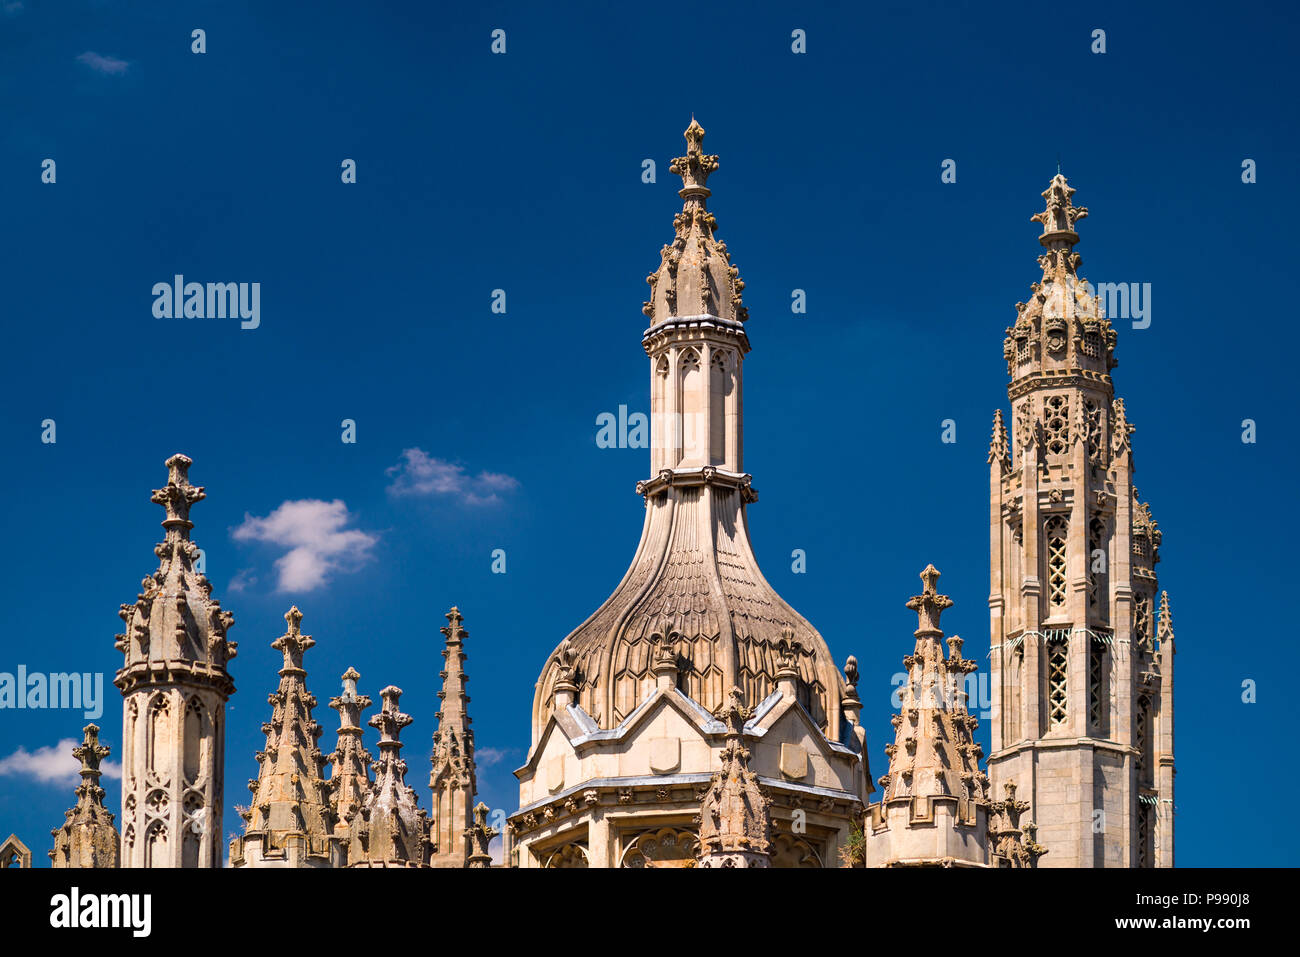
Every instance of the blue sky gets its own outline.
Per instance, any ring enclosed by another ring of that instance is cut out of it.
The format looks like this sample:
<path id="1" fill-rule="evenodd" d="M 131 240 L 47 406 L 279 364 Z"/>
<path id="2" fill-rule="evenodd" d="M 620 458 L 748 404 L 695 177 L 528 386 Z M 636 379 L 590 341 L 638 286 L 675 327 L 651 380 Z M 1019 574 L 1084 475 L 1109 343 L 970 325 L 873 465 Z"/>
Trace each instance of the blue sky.
<path id="1" fill-rule="evenodd" d="M 706 4 L 688 8 L 525 5 L 170 3 L 0 2 L 0 256 L 7 341 L 0 360 L 2 670 L 104 672 L 103 740 L 119 744 L 117 610 L 154 566 L 162 510 L 148 501 L 172 452 L 185 451 L 209 497 L 192 514 L 216 594 L 236 616 L 224 830 L 234 831 L 280 657 L 269 646 L 294 602 L 318 643 L 306 660 L 328 751 L 336 718 L 324 705 L 351 664 L 371 697 L 389 682 L 403 687 L 409 779 L 425 808 L 444 611 L 455 602 L 465 614 L 482 798 L 496 808 L 518 806 L 511 772 L 526 756 L 533 685 L 548 653 L 620 580 L 639 536 L 648 451 L 596 447 L 600 413 L 649 410 L 640 306 L 679 202 L 668 166 L 693 111 L 721 161 L 710 206 L 745 281 L 752 352 L 746 362 L 746 464 L 762 497 L 749 516 L 765 575 L 824 635 L 838 659 L 857 654 L 874 774 L 884 772 L 892 676 L 910 645 L 918 571 L 933 561 L 956 604 L 943 623 L 982 659 L 988 648 L 987 441 L 993 408 L 1006 405 L 1002 335 L 1038 274 L 1035 214 L 1058 161 L 1092 215 L 1080 226 L 1084 276 L 1153 285 L 1150 328 L 1119 327 L 1117 386 L 1135 426 L 1136 483 L 1164 532 L 1160 582 L 1170 592 L 1177 634 L 1178 862 L 1183 865 L 1293 864 L 1295 829 L 1224 829 L 1224 806 L 1271 809 L 1300 783 L 1289 751 L 1297 709 L 1266 621 L 1285 615 L 1294 563 L 1294 320 L 1275 305 L 1295 268 L 1295 12 L 1267 6 L 1151 5 Z M 41 780 L 41 749 L 81 735 L 82 715 L 68 711 L 0 711 L 0 836 L 17 831 L 41 859 L 74 794 L 68 781 Z M 150 288 L 179 272 L 191 280 L 261 282 L 261 322 L 155 319 Z M 206 29 L 207 53 L 190 53 L 192 29 Z M 342 160 L 356 160 L 357 184 L 340 183 Z M 1243 159 L 1257 161 L 1258 183 L 1241 183 Z M 342 419 L 357 422 L 357 443 L 340 442 Z M 957 422 L 957 443 L 940 443 L 942 420 Z M 806 30 L 807 54 L 791 53 L 792 30 Z M 506 30 L 506 55 L 489 52 L 495 28 Z M 940 183 L 943 160 L 957 161 L 957 183 Z M 807 314 L 790 311 L 793 289 L 806 290 Z M 1240 441 L 1244 418 L 1257 421 L 1258 442 Z M 55 419 L 57 443 L 41 443 L 42 420 Z M 495 548 L 506 550 L 507 574 L 490 572 Z M 1089 52 L 1096 28 L 1107 31 L 1106 54 Z M 657 183 L 641 182 L 643 159 L 657 161 Z M 506 290 L 506 314 L 491 312 L 492 290 Z M 806 550 L 807 573 L 791 572 L 793 549 Z M 57 182 L 41 183 L 43 159 L 56 160 Z M 1257 681 L 1258 703 L 1242 703 L 1244 680 Z"/>

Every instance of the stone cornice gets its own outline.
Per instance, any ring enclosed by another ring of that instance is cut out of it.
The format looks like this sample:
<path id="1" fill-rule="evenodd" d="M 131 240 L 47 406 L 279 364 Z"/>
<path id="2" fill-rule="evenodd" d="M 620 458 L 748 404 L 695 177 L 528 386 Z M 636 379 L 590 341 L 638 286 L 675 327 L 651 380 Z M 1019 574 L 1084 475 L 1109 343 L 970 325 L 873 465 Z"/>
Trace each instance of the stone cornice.
<path id="1" fill-rule="evenodd" d="M 701 339 L 712 336 L 734 339 L 742 355 L 751 350 L 744 324 L 738 321 L 705 314 L 692 316 L 672 317 L 643 331 L 642 344 L 647 354 L 652 355 L 670 339 L 687 340 Z"/>
<path id="2" fill-rule="evenodd" d="M 1112 377 L 1107 373 L 1077 369 L 1042 370 L 1012 380 L 1008 387 L 1009 399 L 1014 400 L 1040 388 L 1086 387 L 1101 388 L 1113 395 L 1113 386 Z"/>
<path id="3" fill-rule="evenodd" d="M 727 490 L 739 490 L 744 504 L 752 504 L 758 501 L 758 492 L 751 486 L 752 476 L 748 473 L 734 473 L 712 466 L 706 466 L 699 468 L 674 470 L 670 469 L 661 470 L 657 476 L 637 483 L 636 488 L 637 493 L 647 499 L 657 493 L 671 487 L 685 487 L 712 486 Z"/>

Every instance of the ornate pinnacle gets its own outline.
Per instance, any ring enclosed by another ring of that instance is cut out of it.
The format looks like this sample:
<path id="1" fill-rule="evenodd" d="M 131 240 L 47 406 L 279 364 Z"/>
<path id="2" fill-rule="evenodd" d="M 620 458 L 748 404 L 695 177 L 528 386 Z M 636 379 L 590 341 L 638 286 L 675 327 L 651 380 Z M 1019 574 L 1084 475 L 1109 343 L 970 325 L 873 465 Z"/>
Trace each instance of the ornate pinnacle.
<path id="1" fill-rule="evenodd" d="M 728 693 L 726 700 L 715 712 L 715 716 L 724 722 L 727 727 L 726 736 L 728 742 L 739 742 L 743 737 L 744 723 L 755 714 L 753 710 L 745 707 L 742 690 L 734 686 Z"/>
<path id="2" fill-rule="evenodd" d="M 1004 469 L 1010 466 L 1010 455 L 1008 441 L 1008 434 L 1004 423 L 1001 408 L 995 410 L 991 439 L 987 460 L 990 465 L 1000 463 Z"/>
<path id="3" fill-rule="evenodd" d="M 395 686 L 390 685 L 381 690 L 382 707 L 381 712 L 375 715 L 367 723 L 380 731 L 379 748 L 383 756 L 396 758 L 401 749 L 400 731 L 413 722 L 412 716 L 400 712 L 398 705 L 402 690 Z"/>
<path id="4" fill-rule="evenodd" d="M 190 485 L 188 477 L 188 470 L 192 464 L 192 459 L 178 452 L 164 462 L 168 469 L 168 481 L 166 486 L 153 492 L 151 501 L 165 507 L 166 517 L 162 524 L 167 531 L 168 540 L 182 539 L 186 541 L 193 524 L 187 519 L 191 506 L 205 498 L 204 488 Z"/>
<path id="5" fill-rule="evenodd" d="M 1055 242 L 1064 242 L 1072 246 L 1079 238 L 1075 230 L 1076 223 L 1088 216 L 1087 207 L 1073 207 L 1071 198 L 1077 190 L 1069 186 L 1065 177 L 1058 172 L 1051 181 L 1047 189 L 1041 194 L 1046 203 L 1045 209 L 1031 217 L 1031 221 L 1040 223 L 1044 226 L 1039 243 L 1048 248 Z"/>
<path id="6" fill-rule="evenodd" d="M 1131 451 L 1131 435 L 1136 428 L 1127 421 L 1124 399 L 1120 398 L 1115 398 L 1112 404 L 1112 414 L 1113 418 L 1112 431 L 1112 448 L 1115 453 Z"/>
<path id="7" fill-rule="evenodd" d="M 283 668 L 279 673 L 282 677 L 291 673 L 303 673 L 303 658 L 305 650 L 313 647 L 315 643 L 311 636 L 300 634 L 300 624 L 304 614 L 295 606 L 292 606 L 284 616 L 288 626 L 286 633 L 272 642 L 271 648 L 282 651 L 284 658 Z"/>
<path id="8" fill-rule="evenodd" d="M 930 563 L 920 574 L 923 584 L 923 594 L 911 598 L 906 604 L 908 608 L 916 611 L 918 615 L 918 628 L 914 633 L 916 637 L 930 636 L 941 637 L 943 633 L 939 626 L 941 613 L 953 604 L 949 596 L 937 594 L 935 586 L 941 573 Z"/>
<path id="9" fill-rule="evenodd" d="M 487 823 L 490 810 L 486 804 L 480 801 L 473 809 L 473 823 L 465 832 L 468 855 L 465 866 L 471 868 L 487 868 L 491 866 L 491 858 L 489 847 L 491 839 L 499 834 L 499 830 Z"/>
<path id="10" fill-rule="evenodd" d="M 97 787 L 101 775 L 100 766 L 102 759 L 110 754 L 111 749 L 107 746 L 101 744 L 98 737 L 99 727 L 92 723 L 86 726 L 83 730 L 84 737 L 83 743 L 72 751 L 73 756 L 79 759 L 82 765 L 80 772 L 84 784 L 88 783 L 93 787 Z"/>
<path id="11" fill-rule="evenodd" d="M 702 153 L 702 141 L 706 132 L 692 116 L 691 123 L 684 132 L 688 147 L 686 156 L 674 158 L 670 165 L 671 172 L 681 176 L 685 187 L 678 194 L 684 199 L 694 196 L 699 198 L 701 205 L 711 192 L 705 185 L 709 175 L 719 167 L 718 155 L 707 155 Z"/>
<path id="12" fill-rule="evenodd" d="M 1157 637 L 1162 644 L 1166 641 L 1172 641 L 1174 637 L 1172 619 L 1167 591 L 1162 590 L 1159 607 L 1159 619 Z"/>
<path id="13" fill-rule="evenodd" d="M 458 645 L 463 643 L 463 639 L 469 636 L 461 626 L 463 618 L 457 606 L 452 606 L 450 610 L 445 616 L 450 624 L 441 628 L 441 632 L 447 640 L 447 645 Z"/>

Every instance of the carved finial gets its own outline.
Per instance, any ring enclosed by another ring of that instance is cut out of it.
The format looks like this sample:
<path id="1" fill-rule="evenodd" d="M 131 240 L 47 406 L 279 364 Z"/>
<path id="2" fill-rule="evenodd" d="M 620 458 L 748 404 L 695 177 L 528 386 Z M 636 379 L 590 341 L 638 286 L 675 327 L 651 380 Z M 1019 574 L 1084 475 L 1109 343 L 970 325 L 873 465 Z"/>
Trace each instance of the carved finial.
<path id="1" fill-rule="evenodd" d="M 797 676 L 799 655 L 802 650 L 802 643 L 796 636 L 794 628 L 788 624 L 781 628 L 781 636 L 776 643 L 776 650 L 777 678 L 784 672 L 791 672 Z"/>
<path id="2" fill-rule="evenodd" d="M 481 801 L 473 808 L 473 823 L 465 831 L 467 850 L 466 868 L 487 868 L 491 866 L 489 847 L 491 839 L 498 835 L 499 831 L 488 823 L 489 807 Z"/>
<path id="3" fill-rule="evenodd" d="M 188 519 L 191 506 L 205 498 L 204 488 L 190 485 L 188 472 L 193 460 L 178 452 L 165 461 L 168 471 L 168 482 L 165 488 L 154 490 L 151 501 L 164 507 L 167 515 L 162 524 L 167 531 L 167 540 L 187 540 L 193 525 Z"/>
<path id="4" fill-rule="evenodd" d="M 290 672 L 303 672 L 303 653 L 316 644 L 310 635 L 301 635 L 300 626 L 303 614 L 295 605 L 284 616 L 288 627 L 286 633 L 272 642 L 271 647 L 282 652 L 285 661 L 279 675 L 283 676 Z"/>
<path id="5" fill-rule="evenodd" d="M 379 746 L 383 754 L 395 757 L 401 748 L 400 735 L 401 730 L 413 722 L 413 718 L 399 711 L 399 702 L 402 690 L 395 686 L 390 685 L 381 690 L 382 710 L 368 721 L 369 725 L 380 731 Z"/>
<path id="6" fill-rule="evenodd" d="M 1058 171 L 1045 191 L 1041 194 L 1046 203 L 1045 209 L 1031 217 L 1031 221 L 1043 224 L 1043 231 L 1039 241 L 1045 246 L 1050 246 L 1052 242 L 1062 241 L 1072 245 L 1079 240 L 1074 228 L 1077 222 L 1087 217 L 1088 211 L 1086 207 L 1075 207 L 1070 200 L 1076 191 Z"/>
<path id="7" fill-rule="evenodd" d="M 1004 472 L 1010 467 L 1010 455 L 1007 430 L 1004 423 L 1001 408 L 995 410 L 993 422 L 992 433 L 987 460 L 990 465 L 998 463 Z"/>
<path id="8" fill-rule="evenodd" d="M 453 606 L 446 615 L 449 625 L 441 628 L 440 630 L 447 640 L 447 644 L 460 644 L 469 635 L 461 626 L 463 618 L 457 606 Z"/>
<path id="9" fill-rule="evenodd" d="M 706 185 L 709 175 L 719 167 L 718 156 L 702 153 L 703 128 L 693 119 L 685 134 L 688 148 L 687 155 L 673 159 L 669 169 L 682 177 L 684 186 L 679 192 L 684 208 L 674 217 L 674 237 L 672 243 L 662 247 L 660 266 L 646 279 L 651 288 L 650 300 L 644 303 L 642 311 L 654 323 L 677 317 L 706 315 L 743 322 L 749 317 L 742 296 L 745 285 L 724 244 L 716 239 L 717 220 L 705 207 L 711 192 Z"/>
<path id="10" fill-rule="evenodd" d="M 847 658 L 843 671 L 846 684 L 845 697 L 857 698 L 856 686 L 860 677 L 859 673 L 858 662 L 855 656 L 851 655 Z"/>
<path id="11" fill-rule="evenodd" d="M 718 156 L 702 154 L 702 142 L 706 132 L 693 116 L 691 122 L 684 134 L 688 147 L 686 156 L 674 158 L 670 165 L 671 172 L 681 176 L 685 187 L 678 193 L 684 198 L 695 196 L 702 200 L 711 194 L 705 184 L 709 175 L 719 167 Z"/>
<path id="12" fill-rule="evenodd" d="M 915 633 L 915 637 L 930 636 L 941 637 L 940 618 L 942 611 L 951 606 L 952 602 L 948 596 L 937 594 L 936 585 L 940 572 L 930 563 L 920 574 L 923 584 L 923 594 L 911 598 L 906 604 L 908 608 L 916 611 L 918 615 L 918 627 Z"/>
<path id="13" fill-rule="evenodd" d="M 100 768 L 101 761 L 111 753 L 111 749 L 107 746 L 101 744 L 98 736 L 100 728 L 92 723 L 83 728 L 83 743 L 72 751 L 73 756 L 79 759 L 82 766 L 80 772 L 84 782 L 97 786 L 101 775 Z"/>

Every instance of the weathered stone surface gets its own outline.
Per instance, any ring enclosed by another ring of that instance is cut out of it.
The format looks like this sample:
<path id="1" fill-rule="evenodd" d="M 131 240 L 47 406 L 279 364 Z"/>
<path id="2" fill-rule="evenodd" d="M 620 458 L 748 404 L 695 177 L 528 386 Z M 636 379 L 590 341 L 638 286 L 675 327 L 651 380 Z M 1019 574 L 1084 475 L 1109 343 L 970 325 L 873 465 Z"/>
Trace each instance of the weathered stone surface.
<path id="1" fill-rule="evenodd" d="M 1092 287 L 1078 275 L 1077 224 L 1088 211 L 1071 203 L 1074 190 L 1059 173 L 1042 194 L 1047 206 L 1032 219 L 1042 224 L 1041 277 L 1004 340 L 1012 412 L 1010 440 L 1000 410 L 996 413 L 988 459 L 990 470 L 992 751 L 988 767 L 995 791 L 1014 781 L 1035 812 L 1047 867 L 1173 866 L 1173 635 L 1163 594 L 1158 634 L 1154 614 L 1161 533 L 1133 485 L 1132 427 L 1111 379 L 1117 335 Z"/>
<path id="2" fill-rule="evenodd" d="M 81 763 L 81 782 L 76 790 L 77 804 L 66 812 L 64 826 L 51 831 L 55 846 L 49 853 L 54 868 L 115 868 L 119 866 L 120 837 L 114 824 L 114 815 L 103 805 L 104 789 L 99 785 L 101 761 L 112 752 L 109 747 L 100 743 L 98 726 L 89 723 L 83 730 L 83 743 L 71 752 Z"/>
<path id="3" fill-rule="evenodd" d="M 232 867 L 269 867 L 320 868 L 343 866 L 346 850 L 342 837 L 335 833 L 337 818 L 329 784 L 324 777 L 325 758 L 317 746 L 322 730 L 312 715 L 318 700 L 307 690 L 304 653 L 316 644 L 312 637 L 301 633 L 302 614 L 295 605 L 284 615 L 288 628 L 271 646 L 284 654 L 278 689 L 267 697 L 272 707 L 271 719 L 261 727 L 267 739 L 264 751 L 258 754 L 259 774 L 251 783 L 252 805 L 240 813 L 245 822 L 245 834 L 231 842 L 230 859 Z"/>
<path id="4" fill-rule="evenodd" d="M 160 567 L 144 579 L 135 603 L 120 606 L 126 632 L 117 636 L 116 648 L 125 656 L 114 682 L 124 696 L 121 862 L 124 867 L 217 867 L 221 866 L 225 703 L 235 688 L 226 668 L 237 647 L 227 636 L 234 619 L 212 596 L 212 584 L 195 567 L 201 551 L 190 538 L 189 509 L 205 497 L 204 489 L 189 484 L 190 458 L 178 453 L 167 460 L 168 484 L 153 493 L 152 501 L 165 507 L 165 540 L 155 547 Z"/>

